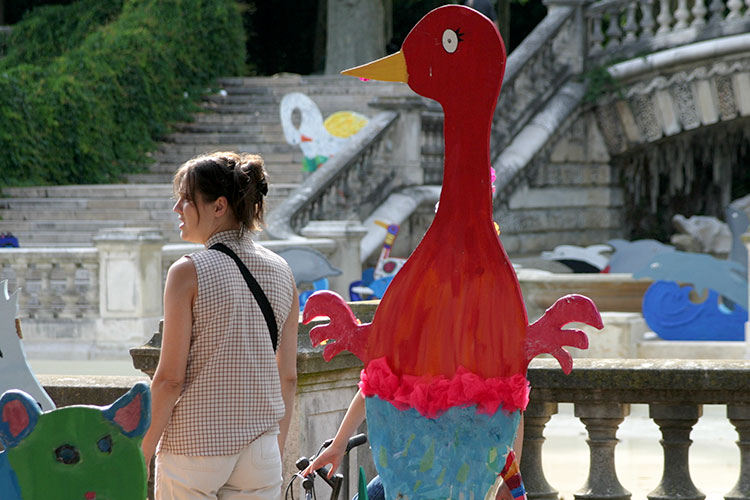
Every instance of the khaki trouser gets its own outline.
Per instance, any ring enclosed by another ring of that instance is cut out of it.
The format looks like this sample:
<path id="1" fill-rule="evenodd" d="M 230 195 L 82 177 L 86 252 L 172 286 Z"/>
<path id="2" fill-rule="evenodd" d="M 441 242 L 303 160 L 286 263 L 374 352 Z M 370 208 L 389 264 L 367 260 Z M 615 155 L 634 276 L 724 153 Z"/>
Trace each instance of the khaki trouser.
<path id="1" fill-rule="evenodd" d="M 161 452 L 157 453 L 155 468 L 155 500 L 279 500 L 282 480 L 282 467 L 276 432 L 268 432 L 252 442 L 238 454 L 227 456 L 193 456 L 177 455 Z"/>

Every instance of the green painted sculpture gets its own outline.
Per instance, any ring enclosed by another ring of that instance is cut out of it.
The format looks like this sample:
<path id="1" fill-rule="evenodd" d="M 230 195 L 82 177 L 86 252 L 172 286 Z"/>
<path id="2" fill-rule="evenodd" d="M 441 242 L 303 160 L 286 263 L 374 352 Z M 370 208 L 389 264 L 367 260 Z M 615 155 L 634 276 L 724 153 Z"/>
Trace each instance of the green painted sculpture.
<path id="1" fill-rule="evenodd" d="M 84 406 L 70 406 L 43 413 L 35 401 L 25 392 L 14 390 L 4 393 L 0 399 L 0 443 L 5 449 L 0 455 L 0 489 L 3 500 L 141 500 L 146 498 L 147 490 L 146 466 L 141 450 L 141 440 L 150 423 L 150 393 L 147 383 L 138 383 L 128 392 L 108 407 Z"/>

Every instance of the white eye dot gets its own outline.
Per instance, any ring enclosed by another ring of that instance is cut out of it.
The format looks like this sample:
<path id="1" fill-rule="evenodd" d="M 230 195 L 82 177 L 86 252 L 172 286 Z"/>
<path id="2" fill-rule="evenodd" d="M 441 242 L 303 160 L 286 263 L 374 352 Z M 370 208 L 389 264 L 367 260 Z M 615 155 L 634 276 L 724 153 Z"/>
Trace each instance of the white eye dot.
<path id="1" fill-rule="evenodd" d="M 450 29 L 446 29 L 442 36 L 442 43 L 445 50 L 449 53 L 454 53 L 457 49 L 459 40 L 458 34 L 454 30 Z"/>

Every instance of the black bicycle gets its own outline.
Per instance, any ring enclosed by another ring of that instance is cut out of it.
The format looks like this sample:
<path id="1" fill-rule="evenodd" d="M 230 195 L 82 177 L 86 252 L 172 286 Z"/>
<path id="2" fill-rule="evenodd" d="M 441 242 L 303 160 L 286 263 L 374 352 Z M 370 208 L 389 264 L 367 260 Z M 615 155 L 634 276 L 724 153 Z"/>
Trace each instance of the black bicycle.
<path id="1" fill-rule="evenodd" d="M 301 472 L 306 469 L 315 458 L 326 448 L 332 443 L 333 439 L 327 439 L 320 447 L 314 456 L 309 458 L 305 457 L 300 457 L 295 464 L 299 471 L 292 478 L 288 484 L 285 494 L 285 499 L 290 498 L 294 500 L 294 495 L 293 486 L 295 479 L 302 478 L 302 485 L 305 491 L 305 500 L 317 499 L 314 484 L 316 477 L 320 477 L 330 486 L 331 490 L 330 500 L 338 500 L 341 488 L 345 477 L 338 472 L 329 479 L 329 467 L 324 467 L 319 469 L 306 476 L 302 476 Z M 357 434 L 348 440 L 345 452 L 347 455 L 350 450 L 367 442 L 367 438 L 365 434 Z"/>

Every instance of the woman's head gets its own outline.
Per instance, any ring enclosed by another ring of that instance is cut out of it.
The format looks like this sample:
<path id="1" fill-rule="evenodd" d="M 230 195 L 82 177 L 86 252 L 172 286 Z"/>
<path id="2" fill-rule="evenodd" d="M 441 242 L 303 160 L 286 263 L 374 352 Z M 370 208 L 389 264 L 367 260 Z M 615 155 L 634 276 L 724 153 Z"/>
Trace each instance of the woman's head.
<path id="1" fill-rule="evenodd" d="M 262 157 L 255 154 L 227 152 L 217 152 L 199 156 L 188 161 L 179 168 L 174 177 L 173 184 L 175 198 L 183 198 L 195 204 L 199 202 L 211 203 L 222 197 L 226 198 L 228 208 L 236 220 L 250 230 L 259 230 L 263 221 L 264 207 L 263 197 L 268 193 L 268 186 Z"/>

